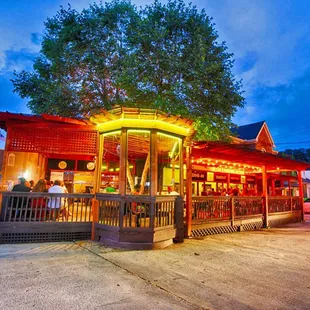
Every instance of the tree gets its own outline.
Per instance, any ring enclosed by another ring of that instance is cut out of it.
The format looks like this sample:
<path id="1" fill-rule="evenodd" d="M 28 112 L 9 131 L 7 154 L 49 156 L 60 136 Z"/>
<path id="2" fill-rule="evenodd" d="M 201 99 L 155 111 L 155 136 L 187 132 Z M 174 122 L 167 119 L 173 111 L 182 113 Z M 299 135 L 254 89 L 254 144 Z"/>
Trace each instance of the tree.
<path id="1" fill-rule="evenodd" d="M 281 156 L 286 157 L 292 158 L 293 159 L 302 161 L 306 162 L 310 162 L 310 148 L 306 149 L 304 148 L 300 148 L 298 149 L 286 149 L 285 151 L 281 152 L 279 152 Z"/>
<path id="2" fill-rule="evenodd" d="M 205 139 L 219 139 L 228 136 L 231 125 L 231 118 L 238 108 L 243 106 L 243 100 L 240 88 L 241 84 L 232 77 L 233 54 L 228 54 L 225 43 L 217 43 L 218 36 L 211 21 L 204 11 L 199 12 L 193 5 L 185 5 L 182 0 L 173 0 L 164 5 L 157 1 L 140 10 L 127 1 L 116 1 L 105 4 L 95 4 L 79 13 L 69 6 L 68 9 L 61 8 L 59 12 L 45 23 L 46 33 L 43 39 L 41 53 L 34 63 L 34 72 L 15 73 L 14 90 L 23 98 L 29 98 L 28 106 L 34 114 L 47 113 L 72 117 L 96 113 L 102 108 L 109 109 L 116 104 L 135 107 L 153 108 L 194 119 L 198 132 L 197 137 Z"/>

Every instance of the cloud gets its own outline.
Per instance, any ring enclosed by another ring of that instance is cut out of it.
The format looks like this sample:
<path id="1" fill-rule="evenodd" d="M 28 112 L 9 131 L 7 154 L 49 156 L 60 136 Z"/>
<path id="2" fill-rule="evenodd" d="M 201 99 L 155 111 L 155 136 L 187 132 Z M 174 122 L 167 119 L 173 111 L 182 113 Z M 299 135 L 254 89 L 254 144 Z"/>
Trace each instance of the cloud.
<path id="1" fill-rule="evenodd" d="M 292 79 L 302 75 L 309 66 L 309 48 L 305 51 L 305 46 L 310 46 L 309 27 L 310 12 L 306 4 L 301 1 L 284 1 L 276 0 L 272 1 L 266 0 L 219 0 L 215 2 L 210 1 L 205 4 L 207 13 L 214 17 L 215 27 L 219 33 L 219 41 L 223 40 L 227 42 L 228 50 L 234 53 L 236 61 L 236 65 L 233 71 L 238 79 L 242 79 L 247 96 L 259 84 L 274 86 L 281 84 L 289 83 Z M 255 62 L 253 66 L 241 68 L 238 64 L 247 63 L 248 56 L 252 54 L 255 55 Z"/>
<path id="2" fill-rule="evenodd" d="M 36 45 L 41 45 L 42 39 L 43 39 L 43 35 L 39 33 L 31 33 L 31 42 Z"/>
<path id="3" fill-rule="evenodd" d="M 18 51 L 11 50 L 5 51 L 4 55 L 5 59 L 5 63 L 0 71 L 1 75 L 6 73 L 15 71 L 19 72 L 23 70 L 28 70 L 28 71 L 32 70 L 33 62 L 36 56 L 38 56 L 38 53 L 34 53 L 30 51 L 27 49 L 22 49 Z"/>
<path id="4" fill-rule="evenodd" d="M 250 97 L 247 98 L 247 104 L 245 108 L 239 111 L 233 121 L 240 125 L 264 120 L 265 119 L 277 146 L 279 142 L 278 148 L 282 150 L 285 146 L 296 147 L 309 147 L 310 143 L 299 143 L 305 141 L 310 141 L 310 121 L 310 104 L 309 100 L 310 96 L 310 69 L 301 76 L 295 79 L 289 83 L 275 86 L 270 86 L 262 85 L 255 90 Z"/>
<path id="5" fill-rule="evenodd" d="M 5 94 L 4 100 L 0 101 L 0 110 L 3 111 L 7 111 L 17 113 L 30 113 L 30 112 L 26 105 L 27 104 L 27 100 L 23 99 L 20 98 L 17 94 L 13 93 L 13 86 L 10 80 L 10 79 L 14 78 L 12 73 L 7 73 L 3 75 L 0 75 L 0 92 L 1 94 Z"/>

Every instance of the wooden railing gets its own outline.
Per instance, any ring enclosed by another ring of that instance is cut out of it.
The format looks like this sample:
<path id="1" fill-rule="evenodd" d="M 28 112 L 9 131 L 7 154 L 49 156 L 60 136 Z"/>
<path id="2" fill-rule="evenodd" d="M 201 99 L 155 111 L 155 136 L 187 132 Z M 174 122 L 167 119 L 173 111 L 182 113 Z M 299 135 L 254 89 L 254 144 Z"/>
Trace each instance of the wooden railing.
<path id="1" fill-rule="evenodd" d="M 198 220 L 229 219 L 247 216 L 263 215 L 263 200 L 261 197 L 253 196 L 254 197 L 246 196 L 235 196 L 231 197 L 213 196 L 207 197 L 192 197 L 192 220 Z M 268 197 L 268 203 L 269 213 L 301 211 L 301 199 L 298 197 L 282 197 Z"/>
<path id="2" fill-rule="evenodd" d="M 158 196 L 154 197 L 148 196 L 139 196 L 135 195 L 123 196 L 104 194 L 96 194 L 96 198 L 99 203 L 98 222 L 109 226 L 122 227 L 140 227 L 144 228 L 159 227 L 174 225 L 176 221 L 175 215 L 177 204 L 181 215 L 183 214 L 182 205 L 182 200 L 176 196 Z"/>
<path id="3" fill-rule="evenodd" d="M 92 199 L 98 200 L 98 222 L 105 225 L 117 227 L 140 227 L 144 228 L 157 227 L 164 227 L 176 224 L 176 207 L 178 206 L 180 215 L 183 211 L 181 196 L 155 196 L 157 197 L 132 195 L 126 196 L 121 196 L 113 194 L 62 194 L 36 193 L 2 192 L 0 198 L 1 204 L 0 221 L 5 222 L 92 222 L 93 218 L 92 209 Z M 193 197 L 192 202 L 192 218 L 195 220 L 221 220 L 230 219 L 247 216 L 253 216 L 263 214 L 263 201 L 261 197 L 242 197 L 210 196 L 208 197 Z M 301 199 L 298 197 L 268 197 L 269 213 L 292 212 L 301 210 Z"/>
<path id="4" fill-rule="evenodd" d="M 286 197 L 281 196 L 278 196 L 274 197 L 269 197 L 268 200 L 268 207 L 269 213 L 290 212 L 296 211 L 300 211 L 302 206 L 301 205 L 301 199 L 300 197 L 292 196 L 284 196 Z"/>
<path id="5" fill-rule="evenodd" d="M 237 218 L 241 216 L 245 216 L 250 215 L 250 216 L 255 215 L 259 215 L 263 214 L 263 199 L 260 197 L 255 196 L 251 197 L 243 197 L 235 196 L 237 197 L 232 197 L 232 202 L 231 200 L 232 207 L 234 211 L 235 218 Z"/>
<path id="6" fill-rule="evenodd" d="M 192 197 L 193 213 L 193 219 L 199 219 L 197 220 L 208 219 L 222 219 L 227 218 L 228 220 L 231 216 L 231 198 L 223 196 L 217 196 L 207 197 L 204 196 L 200 197 Z"/>
<path id="7" fill-rule="evenodd" d="M 92 222 L 92 207 L 91 202 L 94 195 L 90 194 L 61 194 L 39 193 L 4 192 L 2 192 L 1 216 L 0 220 L 4 222 L 85 222 Z"/>

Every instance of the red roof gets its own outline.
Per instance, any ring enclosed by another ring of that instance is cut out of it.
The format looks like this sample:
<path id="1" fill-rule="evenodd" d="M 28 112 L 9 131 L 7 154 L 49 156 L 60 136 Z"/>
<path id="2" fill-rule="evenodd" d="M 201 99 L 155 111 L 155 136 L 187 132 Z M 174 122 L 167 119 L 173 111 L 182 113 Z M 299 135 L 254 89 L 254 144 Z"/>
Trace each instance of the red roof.
<path id="1" fill-rule="evenodd" d="M 232 162 L 240 163 L 244 163 L 253 165 L 266 166 L 266 170 L 274 170 L 278 169 L 289 170 L 305 170 L 310 167 L 310 163 L 303 162 L 281 157 L 281 156 L 259 151 L 242 144 L 233 144 L 224 142 L 206 141 L 200 141 L 198 142 L 194 142 L 193 145 L 192 155 L 196 158 L 206 158 L 224 160 Z"/>

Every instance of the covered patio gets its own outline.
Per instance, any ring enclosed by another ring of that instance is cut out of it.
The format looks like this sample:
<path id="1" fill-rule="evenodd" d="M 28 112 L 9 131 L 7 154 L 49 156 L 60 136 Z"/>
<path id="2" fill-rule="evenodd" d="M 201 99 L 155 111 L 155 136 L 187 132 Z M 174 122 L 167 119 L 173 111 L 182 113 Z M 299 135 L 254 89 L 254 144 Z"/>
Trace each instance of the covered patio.
<path id="1" fill-rule="evenodd" d="M 211 141 L 193 142 L 191 153 L 193 159 L 187 163 L 188 178 L 195 173 L 206 172 L 205 181 L 212 184 L 225 183 L 227 189 L 230 185 L 243 187 L 242 193 L 220 196 L 214 195 L 205 197 L 193 195 L 192 187 L 188 186 L 186 204 L 187 234 L 197 236 L 209 234 L 256 229 L 266 227 L 273 227 L 290 222 L 304 221 L 303 204 L 303 192 L 301 172 L 309 167 L 308 163 L 300 162 L 272 154 L 259 151 L 242 144 L 235 144 Z M 293 193 L 291 184 L 298 182 L 298 189 Z"/>
<path id="2" fill-rule="evenodd" d="M 24 158 L 36 154 L 35 170 L 38 178 L 49 177 L 52 171 L 55 175 L 73 174 L 74 176 L 85 168 L 87 172 L 86 187 L 83 179 L 78 179 L 78 186 L 72 186 L 72 191 L 66 194 L 2 192 L 0 227 L 0 243 L 92 239 L 116 247 L 143 249 L 159 248 L 167 246 L 173 242 L 182 242 L 184 237 L 257 229 L 303 220 L 301 172 L 310 165 L 252 149 L 245 145 L 205 141 L 192 141 L 194 130 L 193 121 L 179 116 L 174 116 L 155 110 L 120 107 L 110 111 L 105 111 L 86 120 L 77 120 L 48 116 L 26 116 L 1 114 L 2 127 L 8 132 L 3 170 L 5 176 L 20 173 L 12 165 L 12 154 L 23 163 L 22 170 L 26 167 Z M 58 199 L 70 216 L 62 216 L 49 209 L 48 202 Z M 221 195 L 224 190 L 229 191 L 233 185 L 240 190 L 239 195 Z M 292 181 L 299 182 L 298 192 L 290 188 Z M 51 159 L 58 159 L 55 166 L 50 165 Z M 79 192 L 82 184 L 89 191 Z M 298 171 L 297 177 L 290 171 Z M 213 188 L 215 193 L 208 195 Z M 71 161 L 75 164 L 70 168 Z M 4 177 L 3 184 L 7 181 Z"/>

